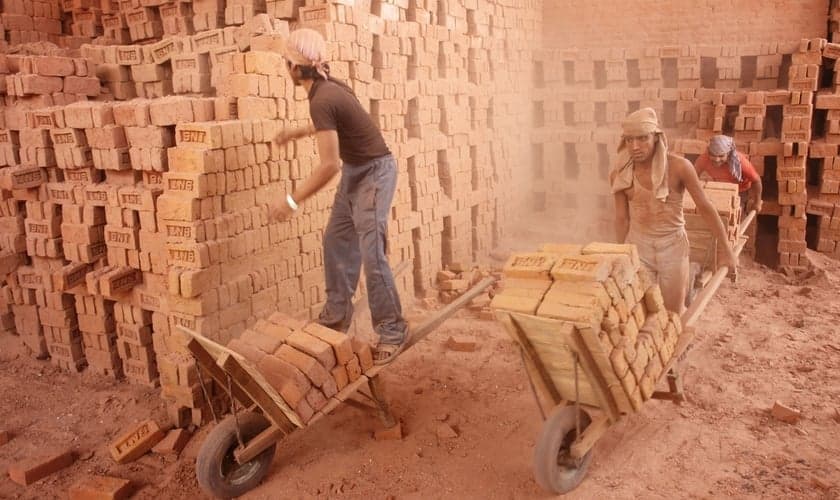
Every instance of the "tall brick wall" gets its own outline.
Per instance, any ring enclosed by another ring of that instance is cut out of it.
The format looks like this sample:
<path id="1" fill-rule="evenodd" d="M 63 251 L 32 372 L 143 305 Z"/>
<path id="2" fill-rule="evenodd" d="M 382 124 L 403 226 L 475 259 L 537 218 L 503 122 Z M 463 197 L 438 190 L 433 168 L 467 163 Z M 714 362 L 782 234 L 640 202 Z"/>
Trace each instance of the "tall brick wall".
<path id="1" fill-rule="evenodd" d="M 546 43 L 553 47 L 620 47 L 650 45 L 725 44 L 735 46 L 747 43 L 764 43 L 795 38 L 826 37 L 828 28 L 829 0 L 710 0 L 688 1 L 634 0 L 559 0 L 546 3 L 545 30 Z"/>
<path id="2" fill-rule="evenodd" d="M 182 325 L 224 344 L 276 310 L 308 318 L 316 315 L 325 299 L 321 242 L 335 184 L 305 203 L 290 221 L 270 222 L 267 207 L 311 173 L 319 160 L 311 137 L 280 148 L 271 141 L 278 130 L 309 123 L 308 104 L 303 88 L 292 86 L 278 52 L 289 30 L 301 25 L 320 30 L 328 40 L 332 76 L 347 81 L 376 121 L 398 161 L 399 177 L 389 228 L 388 254 L 392 264 L 411 263 L 397 281 L 406 302 L 433 289 L 435 275 L 446 263 L 470 263 L 489 250 L 509 226 L 528 192 L 517 168 L 530 162 L 532 119 L 531 73 L 535 47 L 540 45 L 542 4 L 531 0 L 464 0 L 437 2 L 249 0 L 178 2 L 155 0 L 63 0 L 65 33 L 38 39 L 25 29 L 42 13 L 19 4 L 20 17 L 2 16 L 5 41 L 53 41 L 69 51 L 36 43 L 15 54 L 0 55 L 0 211 L 0 329 L 16 331 L 32 352 L 74 372 L 83 369 L 161 387 L 177 425 L 205 420 L 209 414 L 197 386 L 196 367 L 185 351 L 178 327 Z"/>

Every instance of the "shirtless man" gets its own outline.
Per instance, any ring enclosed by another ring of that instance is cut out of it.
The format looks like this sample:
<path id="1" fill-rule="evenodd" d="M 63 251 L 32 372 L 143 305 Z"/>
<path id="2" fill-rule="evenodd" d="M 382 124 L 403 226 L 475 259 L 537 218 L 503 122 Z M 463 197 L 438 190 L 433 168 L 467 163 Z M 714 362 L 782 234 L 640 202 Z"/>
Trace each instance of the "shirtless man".
<path id="1" fill-rule="evenodd" d="M 695 170 L 688 160 L 668 153 L 666 137 L 659 125 L 655 111 L 649 107 L 630 114 L 622 124 L 623 132 L 617 165 L 610 174 L 611 189 L 614 195 L 616 214 L 615 225 L 617 241 L 635 244 L 644 267 L 652 273 L 662 292 L 666 308 L 679 314 L 683 312 L 685 299 L 689 284 L 689 246 L 683 211 L 683 196 L 687 190 L 718 241 L 728 241 L 725 229 L 714 207 L 705 196 Z M 731 248 L 722 264 L 735 269 L 737 260 Z"/>

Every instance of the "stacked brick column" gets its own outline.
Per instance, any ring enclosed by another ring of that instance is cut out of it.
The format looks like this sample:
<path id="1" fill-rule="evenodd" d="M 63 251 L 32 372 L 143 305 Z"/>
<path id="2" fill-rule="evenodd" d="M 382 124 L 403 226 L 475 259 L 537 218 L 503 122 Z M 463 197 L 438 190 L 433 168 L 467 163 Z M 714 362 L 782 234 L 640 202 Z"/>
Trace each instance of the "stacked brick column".
<path id="1" fill-rule="evenodd" d="M 2 34 L 0 45 L 5 46 L 6 42 L 12 45 L 33 42 L 49 41 L 57 44 L 62 33 L 61 16 L 61 2 L 57 0 L 46 1 L 42 0 L 10 0 L 4 2 L 2 12 L 0 16 L 0 34 Z"/>

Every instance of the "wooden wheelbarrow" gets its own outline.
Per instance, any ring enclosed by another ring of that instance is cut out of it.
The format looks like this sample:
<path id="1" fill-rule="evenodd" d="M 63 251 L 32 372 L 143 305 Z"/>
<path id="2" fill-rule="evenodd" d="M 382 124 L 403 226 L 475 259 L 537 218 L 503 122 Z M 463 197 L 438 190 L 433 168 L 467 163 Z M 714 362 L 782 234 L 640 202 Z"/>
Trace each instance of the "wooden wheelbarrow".
<path id="1" fill-rule="evenodd" d="M 309 427 L 344 403 L 377 413 L 386 429 L 397 424 L 385 398 L 379 373 L 390 365 L 375 366 L 328 400 L 328 404 L 313 416 L 306 425 L 302 424 L 282 398 L 251 363 L 238 354 L 182 326 L 180 330 L 189 336 L 187 347 L 205 373 L 209 374 L 229 395 L 232 413 L 212 429 L 203 443 L 196 460 L 196 475 L 201 488 L 210 495 L 222 498 L 237 497 L 256 487 L 268 474 L 277 443 L 302 428 Z M 495 277 L 487 277 L 472 287 L 467 292 L 411 329 L 404 352 L 424 338 L 460 309 L 489 288 L 495 281 Z M 353 398 L 358 393 L 363 401 Z M 206 386 L 199 376 L 203 390 Z"/>
<path id="2" fill-rule="evenodd" d="M 616 406 L 592 354 L 584 335 L 568 323 L 527 314 L 508 311 L 496 311 L 496 314 L 519 345 L 528 378 L 544 422 L 535 446 L 534 457 L 535 479 L 542 488 L 556 494 L 566 493 L 577 487 L 585 476 L 592 458 L 592 448 L 611 426 L 625 416 Z M 650 397 L 680 403 L 684 398 L 678 367 L 690 347 L 695 334 L 693 326 L 730 272 L 724 265 L 711 273 L 703 280 L 698 280 L 698 289 L 689 307 L 680 317 L 682 329 L 670 360 L 663 368 L 656 385 L 666 381 L 668 390 L 653 392 Z M 752 211 L 739 225 L 739 240 L 733 249 L 737 256 L 741 253 L 745 242 L 743 235 L 756 213 Z M 557 378 L 558 373 L 574 375 Z"/>

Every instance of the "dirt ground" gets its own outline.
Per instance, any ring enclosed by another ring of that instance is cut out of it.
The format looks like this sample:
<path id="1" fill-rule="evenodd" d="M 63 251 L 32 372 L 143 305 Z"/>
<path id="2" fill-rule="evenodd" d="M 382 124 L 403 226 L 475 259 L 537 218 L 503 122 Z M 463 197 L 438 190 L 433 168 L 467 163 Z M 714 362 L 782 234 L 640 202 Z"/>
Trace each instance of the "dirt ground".
<path id="1" fill-rule="evenodd" d="M 703 315 L 695 344 L 683 365 L 687 401 L 680 405 L 659 401 L 648 402 L 641 412 L 616 423 L 597 444 L 587 478 L 568 498 L 840 498 L 840 272 L 840 263 L 812 253 L 815 269 L 803 277 L 786 277 L 744 260 L 738 285 L 725 284 Z M 375 441 L 371 435 L 380 425 L 377 418 L 345 405 L 316 425 L 289 438 L 278 447 L 269 478 L 246 498 L 546 498 L 532 477 L 532 453 L 542 422 L 517 351 L 499 325 L 464 310 L 383 372 L 394 413 L 400 417 L 405 434 L 403 441 Z M 78 458 L 73 466 L 24 489 L 0 475 L 0 498 L 65 498 L 68 487 L 87 474 L 108 474 L 132 479 L 137 486 L 136 498 L 205 498 L 197 486 L 193 467 L 206 427 L 197 433 L 179 459 L 149 454 L 132 464 L 115 465 L 107 451 L 108 442 L 133 422 L 148 418 L 166 419 L 155 390 L 105 380 L 88 374 L 66 374 L 43 362 L 25 357 L 15 337 L 0 335 L 0 429 L 10 430 L 14 439 L 0 447 L 0 472 L 15 461 L 54 449 L 74 448 Z M 769 409 L 776 400 L 802 411 L 802 418 L 795 426 L 770 418 Z M 448 351 L 443 343 L 452 335 L 473 337 L 481 343 L 477 352 Z"/>

